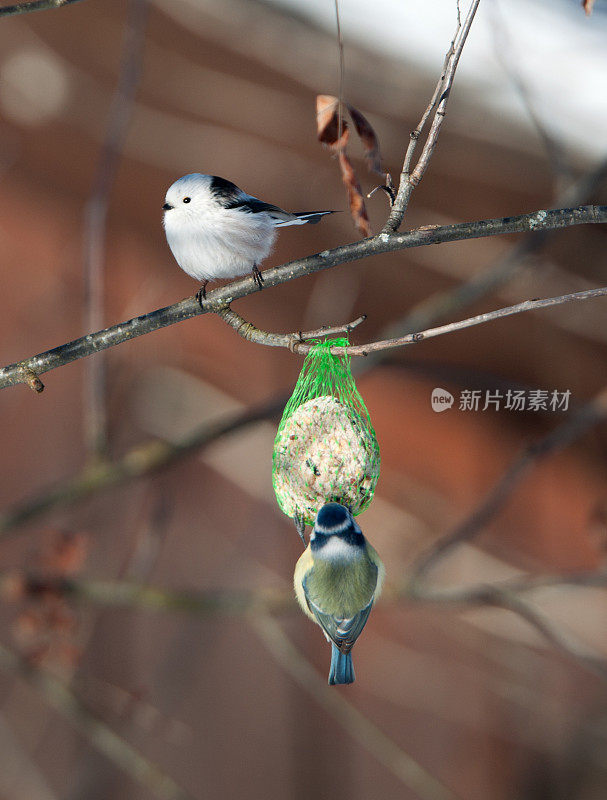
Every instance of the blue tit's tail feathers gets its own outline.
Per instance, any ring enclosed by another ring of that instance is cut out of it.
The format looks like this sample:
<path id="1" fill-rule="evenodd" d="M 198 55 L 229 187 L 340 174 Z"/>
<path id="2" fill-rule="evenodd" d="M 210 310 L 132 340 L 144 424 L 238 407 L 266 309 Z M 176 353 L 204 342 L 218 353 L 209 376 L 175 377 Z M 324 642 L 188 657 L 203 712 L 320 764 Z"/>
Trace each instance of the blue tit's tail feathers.
<path id="1" fill-rule="evenodd" d="M 351 654 L 344 654 L 336 647 L 334 643 L 331 643 L 332 647 L 332 652 L 330 669 L 328 681 L 329 685 L 342 684 L 350 684 L 354 682 L 355 678 Z"/>

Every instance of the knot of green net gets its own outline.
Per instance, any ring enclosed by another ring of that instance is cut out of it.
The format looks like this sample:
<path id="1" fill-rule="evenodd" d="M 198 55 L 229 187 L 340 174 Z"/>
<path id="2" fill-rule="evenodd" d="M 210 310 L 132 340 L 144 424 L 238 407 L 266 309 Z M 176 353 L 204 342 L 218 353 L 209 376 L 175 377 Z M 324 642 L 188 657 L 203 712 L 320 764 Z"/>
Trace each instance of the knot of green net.
<path id="1" fill-rule="evenodd" d="M 350 508 L 353 514 L 360 514 L 372 500 L 380 469 L 379 449 L 368 411 L 354 381 L 347 353 L 330 353 L 331 348 L 348 346 L 349 341 L 345 338 L 324 341 L 315 341 L 305 360 L 292 395 L 285 408 L 275 440 L 273 456 L 273 484 L 278 503 L 284 513 L 312 524 L 320 507 L 330 501 L 340 502 Z"/>

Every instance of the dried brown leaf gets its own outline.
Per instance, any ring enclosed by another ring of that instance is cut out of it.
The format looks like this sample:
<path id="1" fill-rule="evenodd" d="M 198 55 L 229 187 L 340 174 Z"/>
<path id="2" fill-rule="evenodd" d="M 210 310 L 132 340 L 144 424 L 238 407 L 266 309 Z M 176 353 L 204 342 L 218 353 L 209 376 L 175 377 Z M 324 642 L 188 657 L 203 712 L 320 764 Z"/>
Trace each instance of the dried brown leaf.
<path id="1" fill-rule="evenodd" d="M 326 95 L 318 95 L 316 99 L 317 134 L 319 141 L 325 145 L 334 152 L 340 152 L 344 150 L 348 140 L 349 134 L 348 125 L 342 114 L 341 121 L 341 137 L 340 134 L 340 104 L 337 97 Z"/>
<path id="2" fill-rule="evenodd" d="M 587 16 L 589 16 L 592 12 L 595 0 L 582 0 L 581 4 Z"/>
<path id="3" fill-rule="evenodd" d="M 353 220 L 358 231 L 365 237 L 370 235 L 370 225 L 360 185 L 358 181 L 353 167 L 347 155 L 343 151 L 339 153 L 339 160 L 342 178 L 348 192 L 350 211 Z"/>
<path id="4" fill-rule="evenodd" d="M 348 103 L 347 107 L 358 135 L 362 142 L 369 169 L 383 176 L 385 174 L 382 168 L 381 158 L 378 138 L 372 126 L 362 113 Z"/>

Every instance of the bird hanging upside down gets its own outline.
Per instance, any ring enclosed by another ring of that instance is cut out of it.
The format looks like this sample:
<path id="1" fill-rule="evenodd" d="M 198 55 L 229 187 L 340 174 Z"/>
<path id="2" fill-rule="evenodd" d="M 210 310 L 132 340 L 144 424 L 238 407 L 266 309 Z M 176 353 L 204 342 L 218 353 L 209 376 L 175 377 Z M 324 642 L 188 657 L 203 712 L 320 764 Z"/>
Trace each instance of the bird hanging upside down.
<path id="1" fill-rule="evenodd" d="M 367 541 L 347 508 L 337 503 L 328 503 L 319 510 L 308 546 L 298 561 L 295 569 L 294 584 L 296 595 L 302 610 L 320 626 L 333 647 L 328 684 L 346 684 L 354 682 L 355 678 L 350 651 L 365 626 L 373 604 L 381 592 L 385 569 L 375 550 Z"/>

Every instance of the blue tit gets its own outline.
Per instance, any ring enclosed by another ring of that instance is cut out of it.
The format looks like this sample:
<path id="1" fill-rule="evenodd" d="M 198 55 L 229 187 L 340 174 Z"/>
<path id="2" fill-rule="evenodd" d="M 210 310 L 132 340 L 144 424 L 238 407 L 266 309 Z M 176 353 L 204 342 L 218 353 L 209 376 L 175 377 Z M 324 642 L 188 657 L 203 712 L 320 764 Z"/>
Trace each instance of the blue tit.
<path id="1" fill-rule="evenodd" d="M 328 684 L 348 684 L 354 682 L 355 678 L 350 651 L 365 626 L 374 602 L 381 592 L 385 569 L 374 548 L 368 543 L 348 509 L 340 504 L 331 502 L 319 509 L 308 546 L 296 564 L 294 579 L 295 592 L 302 611 L 320 626 L 333 647 Z"/>

